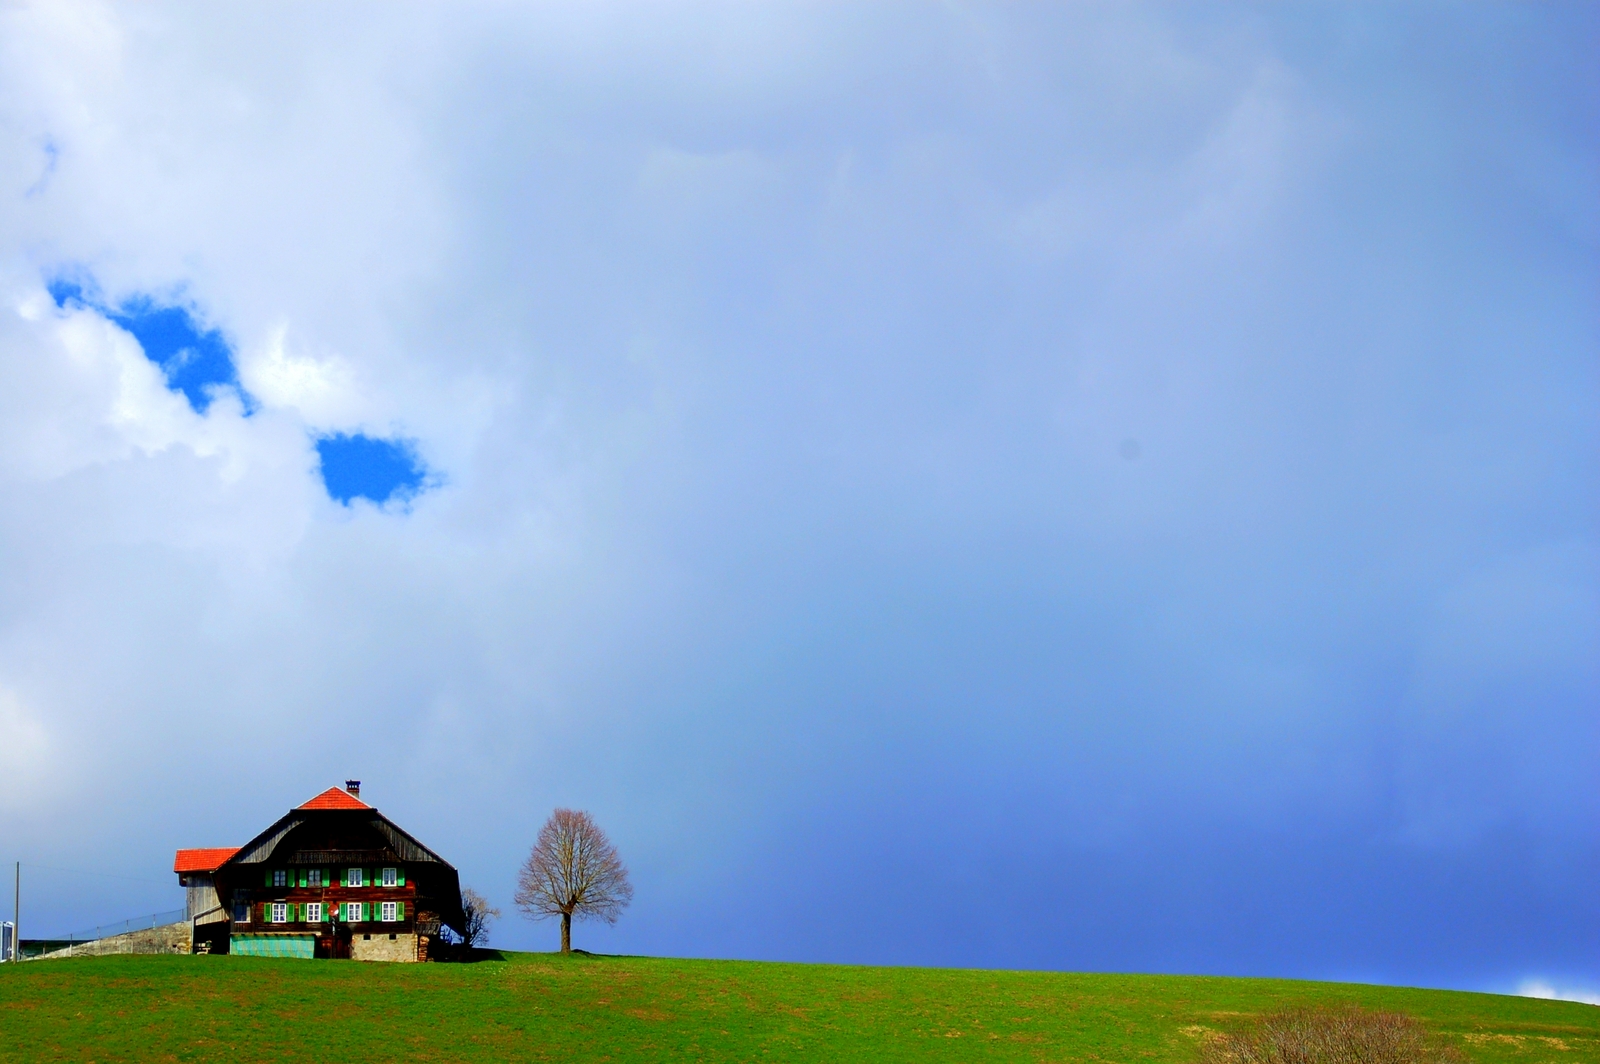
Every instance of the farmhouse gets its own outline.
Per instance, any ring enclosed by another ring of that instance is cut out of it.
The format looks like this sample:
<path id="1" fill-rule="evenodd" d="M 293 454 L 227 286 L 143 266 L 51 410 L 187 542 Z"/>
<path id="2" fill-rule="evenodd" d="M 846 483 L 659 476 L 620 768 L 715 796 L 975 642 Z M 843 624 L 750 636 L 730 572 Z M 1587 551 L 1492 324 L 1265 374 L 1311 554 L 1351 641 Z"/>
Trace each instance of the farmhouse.
<path id="1" fill-rule="evenodd" d="M 289 812 L 241 848 L 179 849 L 173 866 L 188 894 L 187 913 L 197 949 L 247 955 L 397 961 L 426 961 L 443 925 L 460 933 L 463 922 L 457 870 L 360 798 L 359 781 L 351 781 L 342 790 L 334 786 Z"/>

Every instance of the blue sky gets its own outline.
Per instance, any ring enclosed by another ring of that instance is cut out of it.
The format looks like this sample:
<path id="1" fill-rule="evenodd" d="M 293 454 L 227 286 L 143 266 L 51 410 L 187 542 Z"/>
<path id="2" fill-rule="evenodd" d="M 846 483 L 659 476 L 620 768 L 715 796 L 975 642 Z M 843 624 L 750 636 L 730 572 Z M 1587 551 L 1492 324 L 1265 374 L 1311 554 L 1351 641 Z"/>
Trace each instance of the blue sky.
<path id="1" fill-rule="evenodd" d="M 1598 995 L 1600 528 L 1596 511 L 1600 209 L 1593 12 L 1582 5 L 1093 7 L 479 7 L 267 14 L 87 5 L 7 10 L 0 119 L 0 655 L 0 792 L 15 858 L 38 865 L 30 934 L 170 908 L 172 848 L 243 841 L 289 806 L 347 776 L 508 910 L 495 941 L 542 948 L 555 932 L 508 914 L 514 869 L 553 805 L 591 809 L 633 867 L 637 901 L 618 926 L 577 931 L 589 949 L 810 960 L 1279 975 Z"/>

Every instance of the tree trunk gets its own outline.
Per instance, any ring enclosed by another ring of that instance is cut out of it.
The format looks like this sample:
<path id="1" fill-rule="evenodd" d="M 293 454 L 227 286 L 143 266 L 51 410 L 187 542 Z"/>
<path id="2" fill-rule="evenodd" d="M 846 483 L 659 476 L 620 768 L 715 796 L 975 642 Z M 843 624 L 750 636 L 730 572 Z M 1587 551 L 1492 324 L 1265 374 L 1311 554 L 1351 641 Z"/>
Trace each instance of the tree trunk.
<path id="1" fill-rule="evenodd" d="M 569 954 L 571 951 L 571 943 L 570 939 L 571 931 L 571 913 L 563 912 L 561 918 L 561 954 Z"/>

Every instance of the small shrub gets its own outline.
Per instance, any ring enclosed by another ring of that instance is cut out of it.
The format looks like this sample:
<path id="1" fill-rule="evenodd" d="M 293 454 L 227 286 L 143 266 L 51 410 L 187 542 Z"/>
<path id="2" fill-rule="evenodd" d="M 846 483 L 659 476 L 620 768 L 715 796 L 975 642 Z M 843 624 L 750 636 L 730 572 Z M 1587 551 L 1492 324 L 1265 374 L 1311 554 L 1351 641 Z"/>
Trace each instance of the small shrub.
<path id="1" fill-rule="evenodd" d="M 1369 1010 L 1353 1007 L 1298 1009 L 1266 1015 L 1247 1031 L 1222 1035 L 1206 1043 L 1201 1057 L 1206 1064 L 1464 1064 L 1465 1058 L 1455 1048 L 1430 1035 L 1420 1022 L 1403 1013 Z"/>

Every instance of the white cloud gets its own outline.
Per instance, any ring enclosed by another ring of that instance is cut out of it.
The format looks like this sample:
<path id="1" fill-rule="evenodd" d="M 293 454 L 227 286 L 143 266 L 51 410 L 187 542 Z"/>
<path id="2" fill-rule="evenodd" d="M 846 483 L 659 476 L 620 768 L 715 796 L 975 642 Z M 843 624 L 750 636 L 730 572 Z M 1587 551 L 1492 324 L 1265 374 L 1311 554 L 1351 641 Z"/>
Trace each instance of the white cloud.
<path id="1" fill-rule="evenodd" d="M 39 797 L 38 789 L 55 768 L 53 744 L 42 720 L 24 704 L 15 691 L 0 685 L 0 804 L 11 806 L 30 804 Z"/>
<path id="2" fill-rule="evenodd" d="M 357 388 L 353 369 L 346 360 L 332 354 L 320 357 L 293 353 L 288 349 L 289 327 L 280 325 L 270 330 L 264 343 L 248 345 L 239 352 L 238 367 L 241 381 L 248 392 L 268 405 L 297 411 L 309 424 L 326 427 L 341 427 L 360 422 L 365 411 Z"/>
<path id="3" fill-rule="evenodd" d="M 1600 992 L 1572 987 L 1558 988 L 1545 980 L 1530 979 L 1522 982 L 1515 991 L 1518 996 L 1579 1002 L 1594 1005 L 1600 1005 Z"/>

